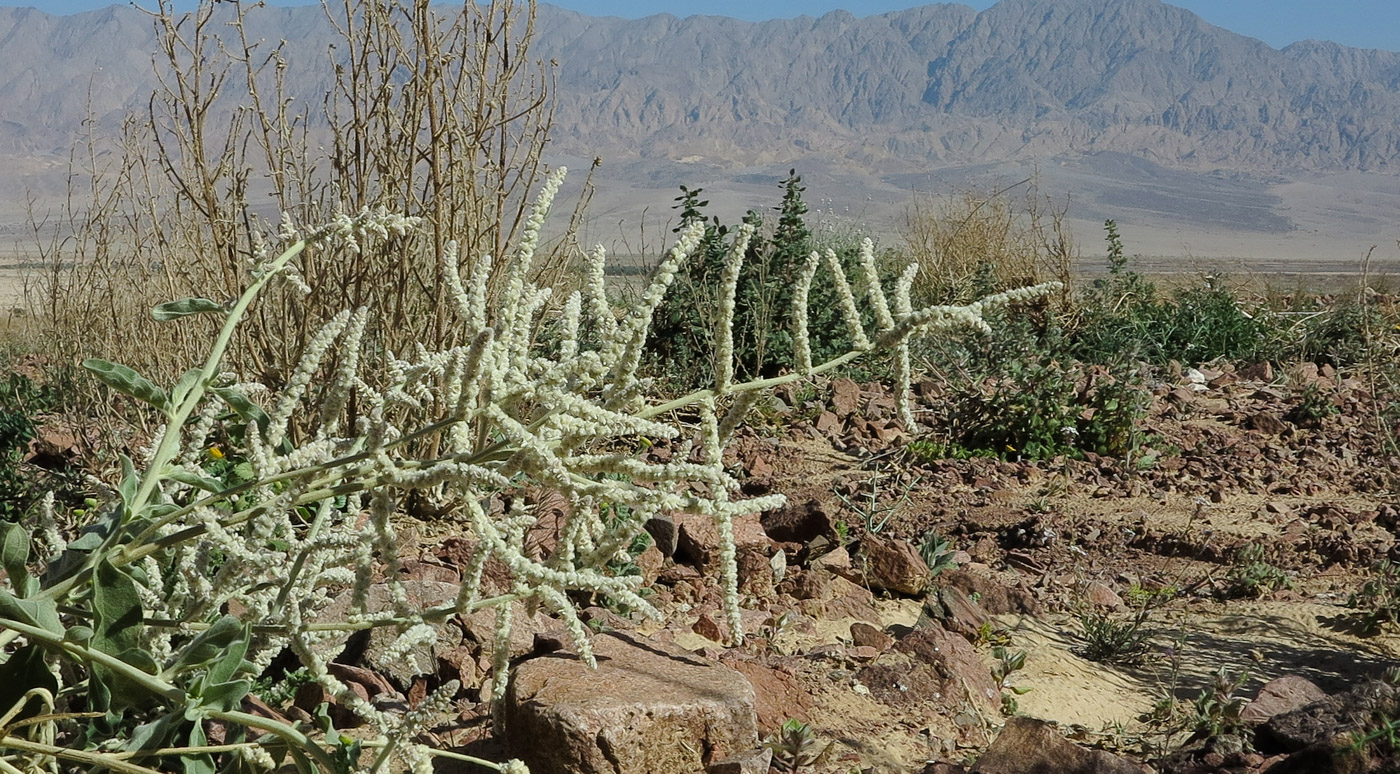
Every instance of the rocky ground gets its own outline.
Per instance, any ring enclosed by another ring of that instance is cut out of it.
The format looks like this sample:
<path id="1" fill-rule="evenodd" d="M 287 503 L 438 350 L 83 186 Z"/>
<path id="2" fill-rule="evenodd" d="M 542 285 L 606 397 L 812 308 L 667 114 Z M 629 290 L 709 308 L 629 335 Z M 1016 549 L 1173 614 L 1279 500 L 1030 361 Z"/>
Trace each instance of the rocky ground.
<path id="1" fill-rule="evenodd" d="M 494 737 L 486 697 L 473 687 L 433 735 L 436 745 L 493 758 L 524 756 L 535 772 L 776 771 L 849 772 L 1348 772 L 1397 770 L 1389 719 L 1400 717 L 1400 689 L 1387 670 L 1400 665 L 1400 636 L 1392 624 L 1367 628 L 1363 613 L 1400 609 L 1385 593 L 1348 608 L 1382 559 L 1397 559 L 1400 476 L 1393 429 L 1380 426 L 1369 383 L 1309 365 L 1280 371 L 1262 365 L 1181 371 L 1151 388 L 1150 447 L 1131 462 L 1094 456 L 1035 462 L 924 459 L 910 450 L 887 389 L 840 379 L 802 393 L 788 389 L 730 449 L 747 493 L 783 492 L 789 506 L 735 526 L 746 639 L 730 647 L 717 586 L 718 534 L 707 520 L 680 514 L 647 525 L 654 543 L 636 562 L 665 621 L 628 620 L 628 611 L 589 606 L 584 615 L 598 635 L 599 671 L 582 668 L 558 622 L 520 609 L 511 649 L 516 664 L 503 739 Z M 437 648 L 412 665 L 377 663 L 374 637 L 352 642 L 339 668 L 369 699 L 413 703 L 443 680 L 488 685 L 493 616 L 445 625 Z M 414 522 L 421 555 L 400 568 L 425 606 L 452 597 L 471 545 L 432 522 Z M 310 686 L 292 701 L 265 710 L 298 718 L 327 698 Z M 762 748 L 790 718 L 809 724 L 810 737 Z M 940 397 L 931 382 L 917 391 L 930 406 Z M 933 534 L 947 542 L 940 550 L 918 550 Z M 548 550 L 547 529 L 532 537 Z"/>

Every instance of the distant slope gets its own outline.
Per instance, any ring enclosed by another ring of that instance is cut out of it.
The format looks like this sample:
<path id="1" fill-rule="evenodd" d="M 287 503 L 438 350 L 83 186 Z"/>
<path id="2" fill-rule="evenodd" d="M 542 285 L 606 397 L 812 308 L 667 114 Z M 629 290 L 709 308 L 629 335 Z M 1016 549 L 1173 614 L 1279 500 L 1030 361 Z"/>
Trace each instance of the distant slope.
<path id="1" fill-rule="evenodd" d="M 535 55 L 559 61 L 558 150 L 583 155 L 702 158 L 751 164 L 816 154 L 843 157 L 877 170 L 907 163 L 964 164 L 1097 151 L 1126 152 L 1172 166 L 1261 170 L 1395 170 L 1400 159 L 1400 54 L 1308 41 L 1281 50 L 1210 25 L 1187 11 L 1153 0 L 1004 0 L 981 14 L 961 5 L 933 5 L 862 19 L 845 12 L 758 23 L 715 17 L 599 18 L 542 5 Z M 110 129 L 127 109 L 140 109 L 151 86 L 152 31 L 142 12 L 116 7 L 60 18 L 32 9 L 0 8 L 0 116 L 0 154 L 65 153 L 92 100 L 93 116 Z M 322 61 L 329 37 L 318 7 L 263 9 L 254 16 L 253 35 L 295 40 L 293 55 L 305 62 Z M 314 76 L 297 81 L 303 99 L 319 103 L 326 80 Z"/>
<path id="2" fill-rule="evenodd" d="M 552 157 L 577 166 L 605 158 L 591 212 L 602 238 L 630 239 L 641 218 L 665 221 L 676 184 L 705 185 L 724 218 L 777 202 L 777 181 L 796 166 L 830 215 L 838 206 L 885 233 L 893 231 L 912 191 L 996 187 L 1038 173 L 1043 191 L 1074 203 L 1073 214 L 1092 230 L 1107 216 L 1155 230 L 1153 251 L 1176 253 L 1334 255 L 1334 242 L 1390 244 L 1400 180 L 1400 54 L 1308 40 L 1277 50 L 1156 0 L 1004 0 L 984 12 L 948 3 L 860 18 L 846 12 L 757 23 L 710 16 L 596 17 L 540 5 L 533 56 L 560 63 Z M 52 206 L 67 177 L 69 154 L 86 126 L 113 134 L 127 115 L 143 116 L 153 87 L 154 32 L 144 13 L 118 6 L 63 18 L 32 9 L 0 7 L 0 241 L 24 238 L 26 196 Z M 289 78 L 300 104 L 320 106 L 331 83 L 325 63 L 333 35 L 318 6 L 257 9 L 247 25 L 252 39 L 288 40 Z M 231 99 L 243 92 L 237 77 L 224 87 Z"/>

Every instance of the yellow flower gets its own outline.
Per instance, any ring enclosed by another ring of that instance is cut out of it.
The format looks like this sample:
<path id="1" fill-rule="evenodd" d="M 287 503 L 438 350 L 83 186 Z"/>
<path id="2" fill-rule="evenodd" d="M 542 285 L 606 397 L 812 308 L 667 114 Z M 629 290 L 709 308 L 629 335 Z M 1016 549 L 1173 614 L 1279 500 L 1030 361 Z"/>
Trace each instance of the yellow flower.
<path id="1" fill-rule="evenodd" d="M 221 449 L 216 446 L 211 446 L 208 450 L 209 457 L 216 460 L 223 459 L 225 456 Z"/>

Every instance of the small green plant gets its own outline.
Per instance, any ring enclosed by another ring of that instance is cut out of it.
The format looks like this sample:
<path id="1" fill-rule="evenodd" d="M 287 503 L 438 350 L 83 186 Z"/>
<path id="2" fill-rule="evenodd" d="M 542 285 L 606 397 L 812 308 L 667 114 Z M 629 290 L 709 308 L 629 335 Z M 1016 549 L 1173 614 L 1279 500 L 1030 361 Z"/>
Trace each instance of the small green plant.
<path id="1" fill-rule="evenodd" d="M 315 682 L 315 679 L 304 666 L 283 674 L 280 678 L 262 677 L 255 681 L 251 693 L 255 694 L 271 707 L 278 708 L 284 707 L 294 699 L 300 686 Z"/>
<path id="2" fill-rule="evenodd" d="M 1222 666 L 1214 675 L 1210 684 L 1203 690 L 1194 703 L 1194 725 L 1196 733 L 1211 738 L 1239 733 L 1243 728 L 1241 714 L 1249 699 L 1238 694 L 1250 676 L 1245 672 L 1233 677 L 1227 667 Z"/>
<path id="3" fill-rule="evenodd" d="M 1260 543 L 1251 543 L 1237 550 L 1234 562 L 1226 578 L 1226 594 L 1231 597 L 1264 598 L 1276 590 L 1293 588 L 1291 578 L 1285 571 L 1266 561 L 1266 548 Z"/>
<path id="4" fill-rule="evenodd" d="M 898 476 L 891 471 L 875 471 L 862 482 L 854 493 L 849 494 L 838 487 L 833 486 L 833 492 L 843 503 L 846 507 L 858 516 L 867 534 L 876 534 L 884 530 L 890 521 L 909 500 L 911 493 L 923 478 L 919 476 Z M 903 484 L 897 484 L 900 493 L 891 501 L 887 500 L 882 492 L 883 481 L 892 476 L 903 479 Z"/>
<path id="5" fill-rule="evenodd" d="M 1340 410 L 1325 390 L 1314 381 L 1304 387 L 1297 403 L 1283 417 L 1288 421 L 1302 428 L 1319 428 L 1327 418 L 1339 414 Z"/>
<path id="6" fill-rule="evenodd" d="M 1032 689 L 1022 686 L 1013 686 L 1010 681 L 1015 673 L 1024 669 L 1027 656 L 1026 651 L 1012 651 L 1004 646 L 994 646 L 991 652 L 995 662 L 991 668 L 991 674 L 1002 697 L 1002 710 L 1005 715 L 1014 715 L 1017 711 L 1017 697 L 1027 693 Z"/>
<path id="7" fill-rule="evenodd" d="M 773 755 L 772 764 L 778 771 L 790 774 L 798 772 L 804 767 L 813 765 L 821 761 L 834 743 L 829 742 L 824 746 L 820 745 L 815 733 L 809 724 L 795 719 L 788 719 L 778 731 L 763 742 L 762 746 L 772 751 Z"/>
<path id="8" fill-rule="evenodd" d="M 1179 290 L 1164 298 L 1153 283 L 1130 268 L 1115 221 L 1105 222 L 1109 275 L 1095 283 L 1080 301 L 1081 313 L 1069 342 L 1069 353 L 1087 362 L 1110 363 L 1126 357 L 1161 366 L 1171 360 L 1192 365 L 1220 358 L 1235 360 L 1264 360 L 1274 346 L 1275 332 L 1264 313 L 1243 310 L 1236 297 L 1217 276 L 1206 275 L 1199 286 Z"/>
<path id="9" fill-rule="evenodd" d="M 1114 664 L 1131 665 L 1140 663 L 1150 650 L 1150 642 L 1155 633 L 1147 626 L 1149 619 L 1149 608 L 1144 607 L 1129 616 L 1122 617 L 1104 613 L 1091 613 L 1080 616 L 1079 620 L 1082 628 L 1081 642 L 1075 652 L 1082 657 L 1092 661 Z"/>
<path id="10" fill-rule="evenodd" d="M 954 559 L 955 551 L 950 542 L 935 531 L 930 530 L 924 534 L 919 546 L 919 553 L 929 568 L 931 577 L 936 576 L 945 570 L 957 567 Z"/>
<path id="11" fill-rule="evenodd" d="M 1400 623 L 1400 566 L 1386 560 L 1381 560 L 1374 568 L 1371 576 L 1358 591 L 1351 594 L 1347 603 L 1348 607 L 1355 610 L 1360 624 L 1364 630 L 1373 632 Z"/>
<path id="12" fill-rule="evenodd" d="M 1005 647 L 1011 645 L 1011 635 L 1008 629 L 994 625 L 989 620 L 980 625 L 975 635 L 973 642 L 976 646 L 989 645 L 996 647 Z"/>

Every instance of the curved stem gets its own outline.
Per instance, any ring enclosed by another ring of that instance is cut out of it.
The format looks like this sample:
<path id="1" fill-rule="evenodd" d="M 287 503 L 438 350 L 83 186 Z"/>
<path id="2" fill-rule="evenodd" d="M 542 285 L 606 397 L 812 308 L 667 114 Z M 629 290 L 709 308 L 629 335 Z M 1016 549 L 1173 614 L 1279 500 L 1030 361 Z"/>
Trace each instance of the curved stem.
<path id="1" fill-rule="evenodd" d="M 107 769 L 120 774 L 162 774 L 159 771 L 127 762 L 112 755 L 81 750 L 77 750 L 39 743 L 11 736 L 0 737 L 0 748 L 7 748 L 27 753 L 33 756 L 43 755 L 86 764 L 93 769 Z"/>

